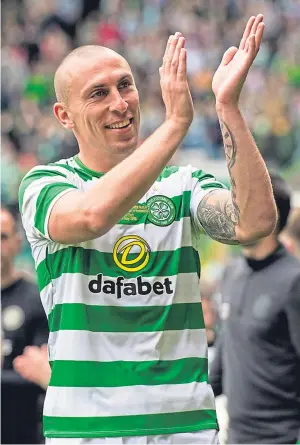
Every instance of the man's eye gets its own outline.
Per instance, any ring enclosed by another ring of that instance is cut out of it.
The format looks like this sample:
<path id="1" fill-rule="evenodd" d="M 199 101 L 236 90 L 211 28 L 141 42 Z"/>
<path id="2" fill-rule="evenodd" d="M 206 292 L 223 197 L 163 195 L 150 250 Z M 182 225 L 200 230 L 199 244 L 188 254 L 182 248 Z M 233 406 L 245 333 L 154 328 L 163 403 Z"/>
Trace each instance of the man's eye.
<path id="1" fill-rule="evenodd" d="M 127 81 L 124 82 L 119 85 L 119 89 L 123 89 L 129 87 L 130 85 L 131 84 Z"/>
<path id="2" fill-rule="evenodd" d="M 106 94 L 106 91 L 102 90 L 97 90 L 99 91 L 94 92 L 91 97 L 93 98 L 96 97 L 102 97 L 106 96 L 107 92 Z"/>

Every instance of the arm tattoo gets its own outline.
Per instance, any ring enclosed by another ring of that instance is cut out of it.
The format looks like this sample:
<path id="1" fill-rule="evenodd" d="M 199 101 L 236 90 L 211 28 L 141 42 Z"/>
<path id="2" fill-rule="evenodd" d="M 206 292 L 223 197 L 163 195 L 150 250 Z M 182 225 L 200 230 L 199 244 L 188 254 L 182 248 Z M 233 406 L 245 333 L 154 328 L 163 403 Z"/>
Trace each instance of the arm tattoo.
<path id="1" fill-rule="evenodd" d="M 228 126 L 224 121 L 220 120 L 221 131 L 223 139 L 224 146 L 226 158 L 230 179 L 231 185 L 231 189 L 232 205 L 234 210 L 236 214 L 236 220 L 237 220 L 236 224 L 238 224 L 240 220 L 240 210 L 236 200 L 237 197 L 236 192 L 236 184 L 232 173 L 232 169 L 235 164 L 236 159 L 237 149 L 236 143 L 232 134 Z"/>
<path id="2" fill-rule="evenodd" d="M 231 198 L 227 191 L 215 190 L 207 194 L 200 202 L 197 212 L 199 220 L 206 233 L 215 240 L 227 244 L 239 244 L 239 242 L 236 238 L 235 226 L 238 221 L 236 212 Z"/>

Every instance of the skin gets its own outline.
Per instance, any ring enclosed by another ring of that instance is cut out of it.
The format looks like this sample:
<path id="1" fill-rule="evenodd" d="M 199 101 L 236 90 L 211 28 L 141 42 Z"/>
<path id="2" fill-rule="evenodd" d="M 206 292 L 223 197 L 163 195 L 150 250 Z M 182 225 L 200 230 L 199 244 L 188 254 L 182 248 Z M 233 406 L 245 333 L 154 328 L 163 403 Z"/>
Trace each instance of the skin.
<path id="1" fill-rule="evenodd" d="M 54 114 L 64 127 L 73 131 L 79 145 L 80 158 L 85 165 L 94 170 L 107 171 L 120 162 L 133 152 L 138 144 L 138 132 L 140 121 L 140 112 L 138 91 L 134 82 L 133 75 L 127 61 L 121 56 L 113 51 L 106 48 L 96 46 L 82 54 L 76 53 L 67 60 L 56 73 L 55 86 L 57 97 L 62 100 L 54 105 Z M 127 119 L 134 119 L 128 130 L 107 129 L 107 125 L 117 122 L 125 121 Z"/>
<path id="2" fill-rule="evenodd" d="M 250 244 L 269 235 L 273 230 L 276 224 L 276 209 L 275 202 L 272 198 L 272 190 L 266 167 L 247 125 L 244 120 L 239 109 L 239 98 L 249 70 L 259 50 L 264 30 L 263 14 L 249 19 L 238 48 L 233 46 L 226 51 L 218 68 L 213 78 L 212 88 L 216 98 L 216 110 L 220 124 L 231 187 L 231 195 L 224 191 L 214 191 L 205 196 L 199 204 L 198 209 L 198 217 L 204 230 L 214 239 L 220 242 L 228 244 Z"/>
<path id="3" fill-rule="evenodd" d="M 243 252 L 246 257 L 258 260 L 261 260 L 265 258 L 275 250 L 278 245 L 278 234 L 274 233 L 263 239 L 253 244 L 248 245 L 243 247 Z"/>
<path id="4" fill-rule="evenodd" d="M 75 192 L 58 200 L 50 216 L 49 232 L 53 240 L 63 243 L 78 242 L 96 238 L 107 232 L 144 194 L 154 182 L 158 174 L 171 158 L 187 131 L 193 118 L 193 107 L 186 76 L 186 52 L 184 48 L 184 38 L 179 32 L 168 41 L 160 72 L 162 95 L 166 108 L 166 119 L 160 128 L 138 148 L 138 132 L 140 116 L 138 95 L 130 68 L 124 58 L 109 49 L 91 46 L 80 48 L 68 56 L 57 71 L 55 78 L 55 85 L 59 101 L 54 106 L 55 115 L 64 127 L 73 131 L 79 145 L 79 157 L 86 166 L 93 170 L 107 173 L 89 193 L 81 194 Z M 247 244 L 269 235 L 276 225 L 276 209 L 269 177 L 265 164 L 238 107 L 239 97 L 248 72 L 259 50 L 264 28 L 262 14 L 249 18 L 239 48 L 233 47 L 226 51 L 213 79 L 212 87 L 216 98 L 216 110 L 220 122 L 232 191 L 211 191 L 199 204 L 197 215 L 200 223 L 210 237 L 220 242 L 231 244 Z M 127 129 L 108 129 L 107 125 L 133 118 Z M 99 202 L 99 194 L 103 200 Z"/>
<path id="5" fill-rule="evenodd" d="M 16 229 L 16 223 L 13 217 L 9 212 L 2 208 L 0 215 L 1 223 L 1 288 L 5 288 L 11 284 L 19 278 L 20 274 L 14 267 L 14 260 L 19 251 L 21 242 L 20 237 Z"/>
<path id="6" fill-rule="evenodd" d="M 67 89 L 67 103 L 57 103 L 54 107 L 54 112 L 64 127 L 72 130 L 79 143 L 79 157 L 86 166 L 93 170 L 106 173 L 86 192 L 70 192 L 58 200 L 54 206 L 50 215 L 49 226 L 50 237 L 55 241 L 65 244 L 90 240 L 99 237 L 111 229 L 150 188 L 174 154 L 192 122 L 194 110 L 186 76 L 186 52 L 184 48 L 185 40 L 179 32 L 169 38 L 160 72 L 162 93 L 166 109 L 166 119 L 156 131 L 138 147 L 137 132 L 139 124 L 139 105 L 137 92 L 134 85 L 130 85 L 126 94 L 116 81 L 111 82 L 112 68 L 117 63 L 119 74 L 125 70 L 124 59 L 112 51 L 97 47 L 82 47 L 69 55 L 58 70 L 55 77 L 59 96 L 59 79 L 64 79 L 63 73 L 67 73 L 67 80 L 73 79 Z M 97 66 L 97 89 L 100 89 L 94 104 L 93 99 L 83 94 L 92 77 L 96 58 L 95 52 L 99 55 L 100 50 L 101 60 Z M 108 130 L 105 125 L 132 117 L 133 121 L 127 130 Z M 71 67 L 75 57 L 76 61 L 76 78 L 71 72 Z M 99 75 L 101 81 L 103 86 L 99 88 Z M 91 52 L 95 55 L 91 60 Z M 81 60 L 78 62 L 78 52 Z M 79 87 L 84 84 L 83 90 Z M 103 87 L 105 95 L 103 100 Z"/>
<path id="7" fill-rule="evenodd" d="M 47 345 L 42 345 L 41 347 L 33 346 L 27 346 L 24 350 L 23 354 L 15 358 L 13 362 L 14 370 L 24 378 L 29 381 L 38 385 L 45 389 L 47 388 L 50 378 L 51 374 L 51 370 L 50 366 L 48 362 Z"/>
<path id="8" fill-rule="evenodd" d="M 280 241 L 284 244 L 288 251 L 296 257 L 300 262 L 300 208 L 293 208 L 290 214 L 287 225 L 284 230 L 280 234 Z"/>
<path id="9" fill-rule="evenodd" d="M 166 118 L 161 127 L 138 148 L 138 132 L 140 117 L 138 94 L 134 83 L 120 88 L 120 79 L 124 75 L 132 76 L 130 68 L 122 57 L 111 51 L 100 47 L 84 48 L 66 59 L 56 73 L 55 84 L 58 101 L 54 106 L 54 114 L 65 128 L 73 131 L 79 145 L 79 157 L 88 168 L 101 172 L 107 172 L 88 193 L 70 192 L 57 201 L 50 216 L 49 229 L 51 238 L 58 242 L 68 244 L 97 238 L 105 233 L 140 199 L 153 183 L 162 169 L 172 157 L 191 124 L 193 117 L 193 106 L 186 76 L 186 54 L 183 37 L 179 32 L 169 38 L 160 71 L 162 95 L 166 108 Z M 232 244 L 253 242 L 272 233 L 276 223 L 276 209 L 266 168 L 238 108 L 239 95 L 248 72 L 259 50 L 264 27 L 262 14 L 249 19 L 239 48 L 231 48 L 225 53 L 213 80 L 213 91 L 216 97 L 216 110 L 219 118 L 232 188 L 231 192 L 223 190 L 210 192 L 198 205 L 198 217 L 201 225 L 212 238 L 224 243 Z M 132 127 L 127 131 L 109 131 L 105 126 L 113 122 L 119 122 L 133 117 Z M 86 92 L 87 84 L 92 88 L 100 83 L 105 86 L 96 88 L 96 97 L 90 97 Z M 43 385 L 46 385 L 48 371 L 44 374 Z M 244 190 L 249 191 L 243 198 Z"/>

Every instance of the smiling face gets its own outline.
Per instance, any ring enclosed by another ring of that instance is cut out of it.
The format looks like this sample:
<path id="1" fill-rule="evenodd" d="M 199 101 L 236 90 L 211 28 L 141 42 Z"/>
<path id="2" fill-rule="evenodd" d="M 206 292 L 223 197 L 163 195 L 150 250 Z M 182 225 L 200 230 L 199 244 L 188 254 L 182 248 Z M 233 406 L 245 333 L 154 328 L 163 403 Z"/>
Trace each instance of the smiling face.
<path id="1" fill-rule="evenodd" d="M 138 143 L 138 132 L 140 119 L 139 98 L 131 70 L 125 59 L 113 51 L 101 49 L 89 56 L 81 58 L 77 57 L 70 61 L 64 86 L 66 97 L 65 104 L 57 103 L 54 108 L 55 115 L 66 128 L 72 128 L 81 148 L 86 151 L 91 149 L 107 156 L 124 158 L 134 151 Z"/>

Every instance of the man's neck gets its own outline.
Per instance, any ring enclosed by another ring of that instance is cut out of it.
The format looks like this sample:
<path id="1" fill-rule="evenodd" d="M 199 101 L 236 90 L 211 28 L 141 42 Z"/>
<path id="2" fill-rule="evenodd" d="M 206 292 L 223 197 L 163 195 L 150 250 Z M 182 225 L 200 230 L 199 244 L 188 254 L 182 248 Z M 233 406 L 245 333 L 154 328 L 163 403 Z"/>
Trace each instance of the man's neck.
<path id="1" fill-rule="evenodd" d="M 124 151 L 123 153 L 114 153 L 108 149 L 100 151 L 99 147 L 95 149 L 93 146 L 88 146 L 85 144 L 79 142 L 79 151 L 78 156 L 79 160 L 83 163 L 85 167 L 89 168 L 89 169 L 99 173 L 105 173 L 109 171 L 114 167 L 127 158 L 131 154 L 135 151 L 136 147 L 131 150 Z M 103 157 L 103 151 L 106 154 Z"/>
<path id="2" fill-rule="evenodd" d="M 248 258 L 259 260 L 261 260 L 265 258 L 273 252 L 274 252 L 277 247 L 278 247 L 279 243 L 277 236 L 273 235 L 271 235 L 252 245 L 246 246 L 244 246 L 243 251 L 244 255 Z"/>
<path id="3" fill-rule="evenodd" d="M 10 267 L 8 268 L 2 267 L 1 270 L 1 289 L 3 289 L 8 287 L 19 279 L 21 276 L 20 272 L 15 269 Z"/>

